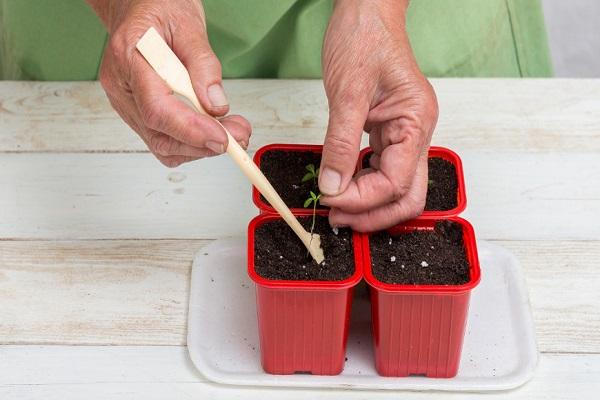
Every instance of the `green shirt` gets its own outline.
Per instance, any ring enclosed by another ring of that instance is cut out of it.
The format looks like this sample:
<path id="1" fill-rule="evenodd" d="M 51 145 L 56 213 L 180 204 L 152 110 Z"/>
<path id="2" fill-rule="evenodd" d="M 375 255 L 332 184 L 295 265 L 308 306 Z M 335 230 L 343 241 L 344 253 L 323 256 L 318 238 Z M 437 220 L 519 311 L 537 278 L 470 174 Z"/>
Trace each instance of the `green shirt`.
<path id="1" fill-rule="evenodd" d="M 496 76 L 517 77 L 548 76 L 552 74 L 540 0 L 413 0 L 408 11 L 407 27 L 414 52 L 422 70 L 430 77 Z M 331 0 L 204 0 L 210 41 L 223 66 L 223 76 L 227 78 L 318 78 L 321 74 L 320 56 L 323 37 L 332 8 Z M 0 79 L 51 80 L 96 80 L 107 35 L 99 20 L 83 0 L 0 0 Z"/>

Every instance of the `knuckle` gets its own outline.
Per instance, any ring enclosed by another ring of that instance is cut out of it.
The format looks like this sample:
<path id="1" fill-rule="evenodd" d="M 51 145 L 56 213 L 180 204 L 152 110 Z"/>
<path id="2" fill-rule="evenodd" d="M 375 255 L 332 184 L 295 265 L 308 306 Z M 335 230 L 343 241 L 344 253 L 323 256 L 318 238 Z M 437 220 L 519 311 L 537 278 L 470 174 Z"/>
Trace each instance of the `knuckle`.
<path id="1" fill-rule="evenodd" d="M 439 106 L 436 94 L 434 89 L 430 82 L 426 79 L 426 85 L 427 89 L 425 92 L 427 97 L 426 102 L 426 109 L 430 116 L 436 120 L 439 115 Z"/>
<path id="2" fill-rule="evenodd" d="M 108 52 L 108 54 L 118 60 L 123 60 L 126 56 L 128 49 L 128 42 L 127 38 L 130 36 L 127 32 L 125 27 L 121 26 L 114 33 L 111 37 L 108 43 L 106 51 Z"/>
<path id="3" fill-rule="evenodd" d="M 324 152 L 328 153 L 326 157 L 332 157 L 338 159 L 346 157 L 350 154 L 355 151 L 353 142 L 349 135 L 328 135 L 325 140 L 324 147 Z"/>
<path id="4" fill-rule="evenodd" d="M 406 195 L 409 191 L 411 186 L 405 183 L 396 183 L 393 187 L 393 195 L 394 199 L 399 199 Z"/>
<path id="5" fill-rule="evenodd" d="M 198 64 L 204 67 L 209 69 L 220 77 L 222 72 L 222 67 L 220 62 L 213 51 L 209 49 L 198 49 L 195 59 L 197 60 Z"/>
<path id="6" fill-rule="evenodd" d="M 114 86 L 113 81 L 113 77 L 111 72 L 107 65 L 103 62 L 103 63 L 99 72 L 99 74 L 98 78 L 101 85 L 105 92 L 110 93 L 113 91 Z"/>
<path id="7" fill-rule="evenodd" d="M 150 100 L 142 103 L 139 107 L 142 120 L 147 127 L 153 130 L 159 131 L 163 131 L 163 122 L 162 114 L 160 108 L 155 101 Z"/>
<path id="8" fill-rule="evenodd" d="M 409 219 L 413 219 L 419 216 L 423 213 L 425 206 L 425 199 L 422 199 L 412 204 L 407 213 L 407 218 Z"/>
<path id="9" fill-rule="evenodd" d="M 220 82 L 222 74 L 222 67 L 220 61 L 210 47 L 204 43 L 198 43 L 194 45 L 191 45 L 192 49 L 186 58 L 190 64 L 192 71 L 199 72 L 207 79 L 217 80 Z"/>
<path id="10" fill-rule="evenodd" d="M 150 139 L 150 146 L 153 151 L 158 155 L 163 156 L 168 156 L 172 154 L 172 141 L 169 137 L 161 135 L 153 135 Z"/>

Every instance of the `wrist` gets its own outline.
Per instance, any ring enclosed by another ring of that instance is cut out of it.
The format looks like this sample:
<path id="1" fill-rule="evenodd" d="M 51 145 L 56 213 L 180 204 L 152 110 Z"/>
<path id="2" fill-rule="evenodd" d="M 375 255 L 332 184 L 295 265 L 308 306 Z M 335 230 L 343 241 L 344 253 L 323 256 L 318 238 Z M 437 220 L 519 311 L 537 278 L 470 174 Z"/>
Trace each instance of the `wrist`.
<path id="1" fill-rule="evenodd" d="M 118 28 L 120 23 L 127 12 L 135 3 L 140 3 L 140 0 L 86 0 L 90 6 L 98 16 L 110 35 Z"/>
<path id="2" fill-rule="evenodd" d="M 351 7 L 368 11 L 382 11 L 395 18 L 401 17 L 403 22 L 406 15 L 407 9 L 409 5 L 409 0 L 379 0 L 375 1 L 355 0 L 333 0 L 334 9 L 337 8 Z"/>
<path id="3" fill-rule="evenodd" d="M 343 15 L 346 20 L 345 24 L 358 24 L 365 23 L 368 25 L 374 24 L 383 28 L 389 32 L 395 32 L 394 35 L 399 35 L 404 36 L 406 33 L 406 17 L 409 0 L 379 0 L 375 1 L 355 0 L 334 0 L 333 14 L 332 18 Z"/>

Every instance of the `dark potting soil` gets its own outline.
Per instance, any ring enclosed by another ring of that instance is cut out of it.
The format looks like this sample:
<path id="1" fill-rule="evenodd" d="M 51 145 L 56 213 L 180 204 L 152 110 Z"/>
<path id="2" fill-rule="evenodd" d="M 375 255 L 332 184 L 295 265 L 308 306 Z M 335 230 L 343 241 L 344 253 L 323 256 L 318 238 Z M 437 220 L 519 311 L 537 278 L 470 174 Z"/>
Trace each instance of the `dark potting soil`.
<path id="1" fill-rule="evenodd" d="M 334 281 L 346 279 L 353 275 L 355 270 L 351 229 L 341 227 L 336 235 L 330 226 L 327 217 L 317 216 L 313 233 L 320 234 L 321 244 L 325 257 L 325 261 L 319 265 L 314 261 L 303 244 L 283 220 L 276 220 L 267 222 L 257 228 L 255 234 L 255 269 L 258 275 L 264 278 L 275 280 L 299 280 Z M 312 221 L 312 216 L 298 218 L 301 224 L 309 231 Z"/>
<path id="2" fill-rule="evenodd" d="M 434 230 L 418 230 L 401 233 L 393 236 L 386 231 L 373 234 L 370 238 L 370 251 L 373 275 L 382 282 L 391 284 L 440 285 L 460 285 L 469 282 L 469 264 L 467 259 L 462 236 L 462 228 L 459 224 L 449 221 L 441 221 L 436 223 Z"/>
<path id="3" fill-rule="evenodd" d="M 307 172 L 306 165 L 313 164 L 315 168 L 319 168 L 321 159 L 321 154 L 310 151 L 297 151 L 271 150 L 264 153 L 261 158 L 260 169 L 265 175 L 279 194 L 288 207 L 293 208 L 302 208 L 306 199 L 310 197 L 310 191 L 319 194 L 318 183 L 312 180 L 301 182 Z M 318 205 L 317 209 L 327 209 L 324 206 Z M 261 194 L 261 199 L 268 204 L 268 202 Z"/>
<path id="4" fill-rule="evenodd" d="M 444 211 L 454 209 L 457 205 L 457 198 L 458 182 L 456 168 L 451 162 L 439 157 L 433 157 L 428 159 L 428 164 L 429 178 L 427 195 L 426 200 L 425 211 Z M 372 153 L 364 156 L 362 168 L 366 168 L 370 167 L 369 162 Z"/>
<path id="5" fill-rule="evenodd" d="M 451 210 L 457 206 L 457 198 L 458 182 L 456 168 L 452 163 L 442 158 L 436 157 L 428 158 L 428 164 L 429 178 L 425 209 L 429 211 L 440 211 Z"/>

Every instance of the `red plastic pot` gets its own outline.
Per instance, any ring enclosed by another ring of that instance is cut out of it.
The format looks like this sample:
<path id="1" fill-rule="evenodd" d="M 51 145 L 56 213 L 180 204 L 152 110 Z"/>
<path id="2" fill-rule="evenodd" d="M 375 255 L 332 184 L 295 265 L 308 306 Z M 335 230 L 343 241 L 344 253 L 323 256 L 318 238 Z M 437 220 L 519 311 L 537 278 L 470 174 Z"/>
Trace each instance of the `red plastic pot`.
<path id="1" fill-rule="evenodd" d="M 372 330 L 374 342 L 376 369 L 381 376 L 397 376 L 422 375 L 429 377 L 444 378 L 454 377 L 458 370 L 468 311 L 471 290 L 480 282 L 480 270 L 473 227 L 466 220 L 456 217 L 450 217 L 445 219 L 459 223 L 463 229 L 463 237 L 470 269 L 470 281 L 463 285 L 448 286 L 436 285 L 403 285 L 387 284 L 376 279 L 372 272 L 370 255 L 369 236 L 363 235 L 364 276 L 370 287 L 372 315 Z M 432 230 L 438 218 L 420 218 L 397 226 L 388 230 L 393 234 L 419 229 Z"/>
<path id="2" fill-rule="evenodd" d="M 293 152 L 303 152 L 308 151 L 321 154 L 323 146 L 321 145 L 297 144 L 271 144 L 262 147 L 256 152 L 253 159 L 256 165 L 260 168 L 262 156 L 269 151 L 278 150 Z M 259 209 L 261 213 L 272 213 L 277 214 L 276 210 L 261 198 L 260 192 L 253 186 L 252 191 L 252 199 L 254 203 Z M 312 209 L 300 208 L 290 208 L 293 213 L 303 214 L 312 213 Z M 328 209 L 321 207 L 317 207 L 317 210 L 324 211 Z M 306 171 L 301 171 L 299 172 L 303 173 Z"/>
<path id="3" fill-rule="evenodd" d="M 447 148 L 433 146 L 429 148 L 428 158 L 442 158 L 452 163 L 455 167 L 457 175 L 457 181 L 458 185 L 457 192 L 457 206 L 453 209 L 442 211 L 424 211 L 421 216 L 432 217 L 443 217 L 456 216 L 465 210 L 467 203 L 463 169 L 461 160 L 458 154 Z M 362 167 L 364 158 L 372 152 L 371 148 L 367 147 L 360 152 L 358 164 L 358 170 L 363 169 Z"/>
<path id="4" fill-rule="evenodd" d="M 254 242 L 256 229 L 265 222 L 280 219 L 279 215 L 263 214 L 256 217 L 250 222 L 248 230 L 248 274 L 255 283 L 260 344 L 262 367 L 267 372 L 273 374 L 311 373 L 317 375 L 336 375 L 343 371 L 353 289 L 362 279 L 362 264 L 361 239 L 358 233 L 353 233 L 353 243 L 355 266 L 355 272 L 350 278 L 339 281 L 305 281 L 271 280 L 263 278 L 256 273 L 254 262 Z M 318 215 L 327 215 L 326 211 Z"/>

